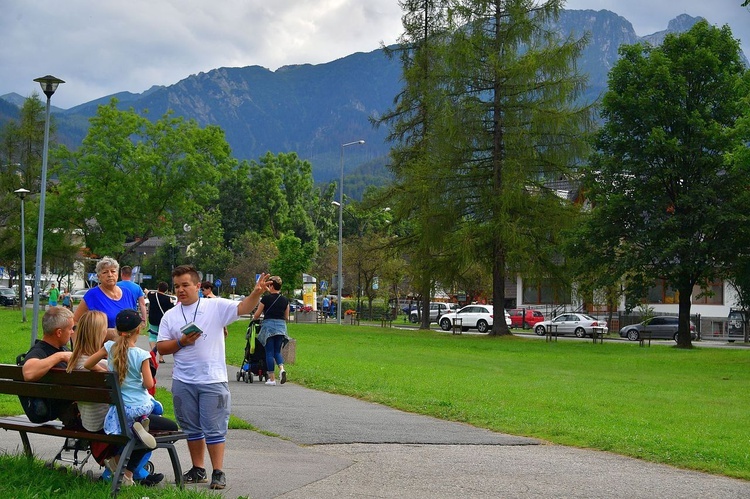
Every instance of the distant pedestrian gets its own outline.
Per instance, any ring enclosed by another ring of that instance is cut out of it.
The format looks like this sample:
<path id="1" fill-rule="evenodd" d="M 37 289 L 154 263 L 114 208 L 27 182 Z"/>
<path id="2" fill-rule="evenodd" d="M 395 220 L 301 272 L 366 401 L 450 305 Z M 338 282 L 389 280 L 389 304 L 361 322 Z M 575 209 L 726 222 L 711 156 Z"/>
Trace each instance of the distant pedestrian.
<path id="1" fill-rule="evenodd" d="M 67 288 L 65 288 L 61 294 L 59 298 L 60 302 L 61 303 L 63 307 L 67 308 L 72 311 L 72 302 L 70 294 Z"/>
<path id="2" fill-rule="evenodd" d="M 327 316 L 329 315 L 330 307 L 330 299 L 326 296 L 325 295 L 322 301 L 322 308 L 323 314 Z"/>
<path id="3" fill-rule="evenodd" d="M 51 288 L 49 292 L 49 300 L 48 302 L 50 307 L 56 307 L 58 303 L 59 293 L 59 291 L 54 283 L 52 283 Z"/>
<path id="4" fill-rule="evenodd" d="M 162 280 L 157 286 L 157 291 L 148 292 L 149 304 L 148 317 L 149 331 L 149 345 L 152 350 L 156 348 L 159 329 L 164 313 L 168 310 L 174 307 L 174 305 L 169 297 L 165 293 L 168 288 L 168 284 Z M 158 363 L 165 363 L 163 355 L 158 355 Z"/>
<path id="5" fill-rule="evenodd" d="M 121 280 L 117 282 L 117 286 L 123 289 L 128 289 L 134 298 L 132 308 L 139 312 L 142 318 L 143 322 L 146 322 L 148 317 L 145 302 L 145 296 L 143 291 L 140 286 L 132 281 L 132 267 L 128 266 L 123 266 L 120 270 Z"/>
<path id="6" fill-rule="evenodd" d="M 269 294 L 262 297 L 254 315 L 254 320 L 259 319 L 260 315 L 264 316 L 258 339 L 265 348 L 266 356 L 266 369 L 269 377 L 265 385 L 276 386 L 275 375 L 275 363 L 279 366 L 280 383 L 283 384 L 288 380 L 281 351 L 283 344 L 288 341 L 286 323 L 289 319 L 290 308 L 288 299 L 279 293 L 282 286 L 282 279 L 278 276 L 272 276 L 267 279 Z"/>

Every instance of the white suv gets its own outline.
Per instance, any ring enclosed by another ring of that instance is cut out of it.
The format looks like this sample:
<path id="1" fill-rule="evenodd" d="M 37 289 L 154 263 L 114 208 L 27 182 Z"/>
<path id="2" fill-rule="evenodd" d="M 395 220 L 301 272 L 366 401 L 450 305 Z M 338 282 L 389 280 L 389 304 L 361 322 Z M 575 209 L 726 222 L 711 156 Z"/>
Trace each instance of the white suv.
<path id="1" fill-rule="evenodd" d="M 430 308 L 429 312 L 430 322 L 438 322 L 439 317 L 449 312 L 455 312 L 458 308 L 457 304 L 453 303 L 437 302 L 430 302 Z M 412 323 L 416 323 L 420 321 L 420 316 L 417 309 L 412 309 L 410 313 L 409 318 Z"/>

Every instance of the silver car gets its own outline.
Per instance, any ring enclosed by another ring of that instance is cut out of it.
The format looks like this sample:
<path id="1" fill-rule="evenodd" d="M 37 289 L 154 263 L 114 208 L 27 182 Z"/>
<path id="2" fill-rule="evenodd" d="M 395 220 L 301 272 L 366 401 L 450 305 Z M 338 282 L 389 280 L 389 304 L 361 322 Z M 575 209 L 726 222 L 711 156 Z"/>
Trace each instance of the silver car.
<path id="1" fill-rule="evenodd" d="M 574 334 L 577 337 L 582 338 L 586 336 L 592 336 L 595 328 L 602 331 L 606 336 L 608 329 L 606 321 L 597 319 L 586 314 L 580 313 L 566 313 L 557 316 L 551 320 L 547 320 L 537 323 L 534 329 L 535 333 L 541 336 L 546 334 L 548 329 L 552 333 L 558 335 Z"/>
<path id="2" fill-rule="evenodd" d="M 458 310 L 458 305 L 454 303 L 438 302 L 430 302 L 430 308 L 429 312 L 430 322 L 438 322 L 439 318 L 445 314 Z M 409 316 L 410 322 L 415 323 L 420 321 L 419 311 L 415 309 L 411 309 Z"/>

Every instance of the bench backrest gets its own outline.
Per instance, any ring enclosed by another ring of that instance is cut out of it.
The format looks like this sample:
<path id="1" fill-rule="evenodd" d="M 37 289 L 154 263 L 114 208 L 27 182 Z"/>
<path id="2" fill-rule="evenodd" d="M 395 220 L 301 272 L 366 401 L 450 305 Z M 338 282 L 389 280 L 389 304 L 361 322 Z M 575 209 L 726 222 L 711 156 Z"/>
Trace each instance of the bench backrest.
<path id="1" fill-rule="evenodd" d="M 125 436 L 132 439 L 132 432 L 126 423 L 124 405 L 120 387 L 116 374 L 111 372 L 74 371 L 68 374 L 64 369 L 53 368 L 38 381 L 24 381 L 21 366 L 5 364 L 0 364 L 0 393 L 13 395 L 69 401 L 100 403 L 112 404 L 117 408 L 120 427 L 124 429 Z"/>

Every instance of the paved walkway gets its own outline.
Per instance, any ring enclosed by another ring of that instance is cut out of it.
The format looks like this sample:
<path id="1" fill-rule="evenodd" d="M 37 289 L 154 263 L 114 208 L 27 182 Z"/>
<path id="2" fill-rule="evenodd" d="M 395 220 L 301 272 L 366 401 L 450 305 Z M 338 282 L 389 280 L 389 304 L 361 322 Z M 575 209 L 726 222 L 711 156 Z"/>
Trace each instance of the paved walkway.
<path id="1" fill-rule="evenodd" d="M 231 430 L 228 438 L 224 469 L 229 486 L 219 494 L 229 498 L 248 497 L 254 499 L 278 498 L 299 499 L 339 497 L 356 498 L 498 498 L 750 498 L 750 482 L 737 480 L 648 463 L 608 453 L 547 444 L 537 440 L 495 433 L 465 425 L 407 413 L 355 399 L 307 389 L 294 384 L 294 365 L 289 365 L 290 382 L 282 386 L 270 387 L 258 382 L 250 384 L 234 381 L 237 368 L 229 367 L 233 414 L 275 437 L 252 431 Z M 60 440 L 32 434 L 31 441 L 39 455 L 50 459 L 59 448 Z M 20 452 L 20 438 L 15 432 L 0 432 L 0 451 Z M 151 457 L 158 470 L 173 480 L 167 452 L 159 451 Z M 171 382 L 171 357 L 158 372 L 159 385 L 169 388 Z M 178 444 L 184 469 L 191 467 L 185 441 Z M 207 484 L 187 486 L 207 490 Z"/>

